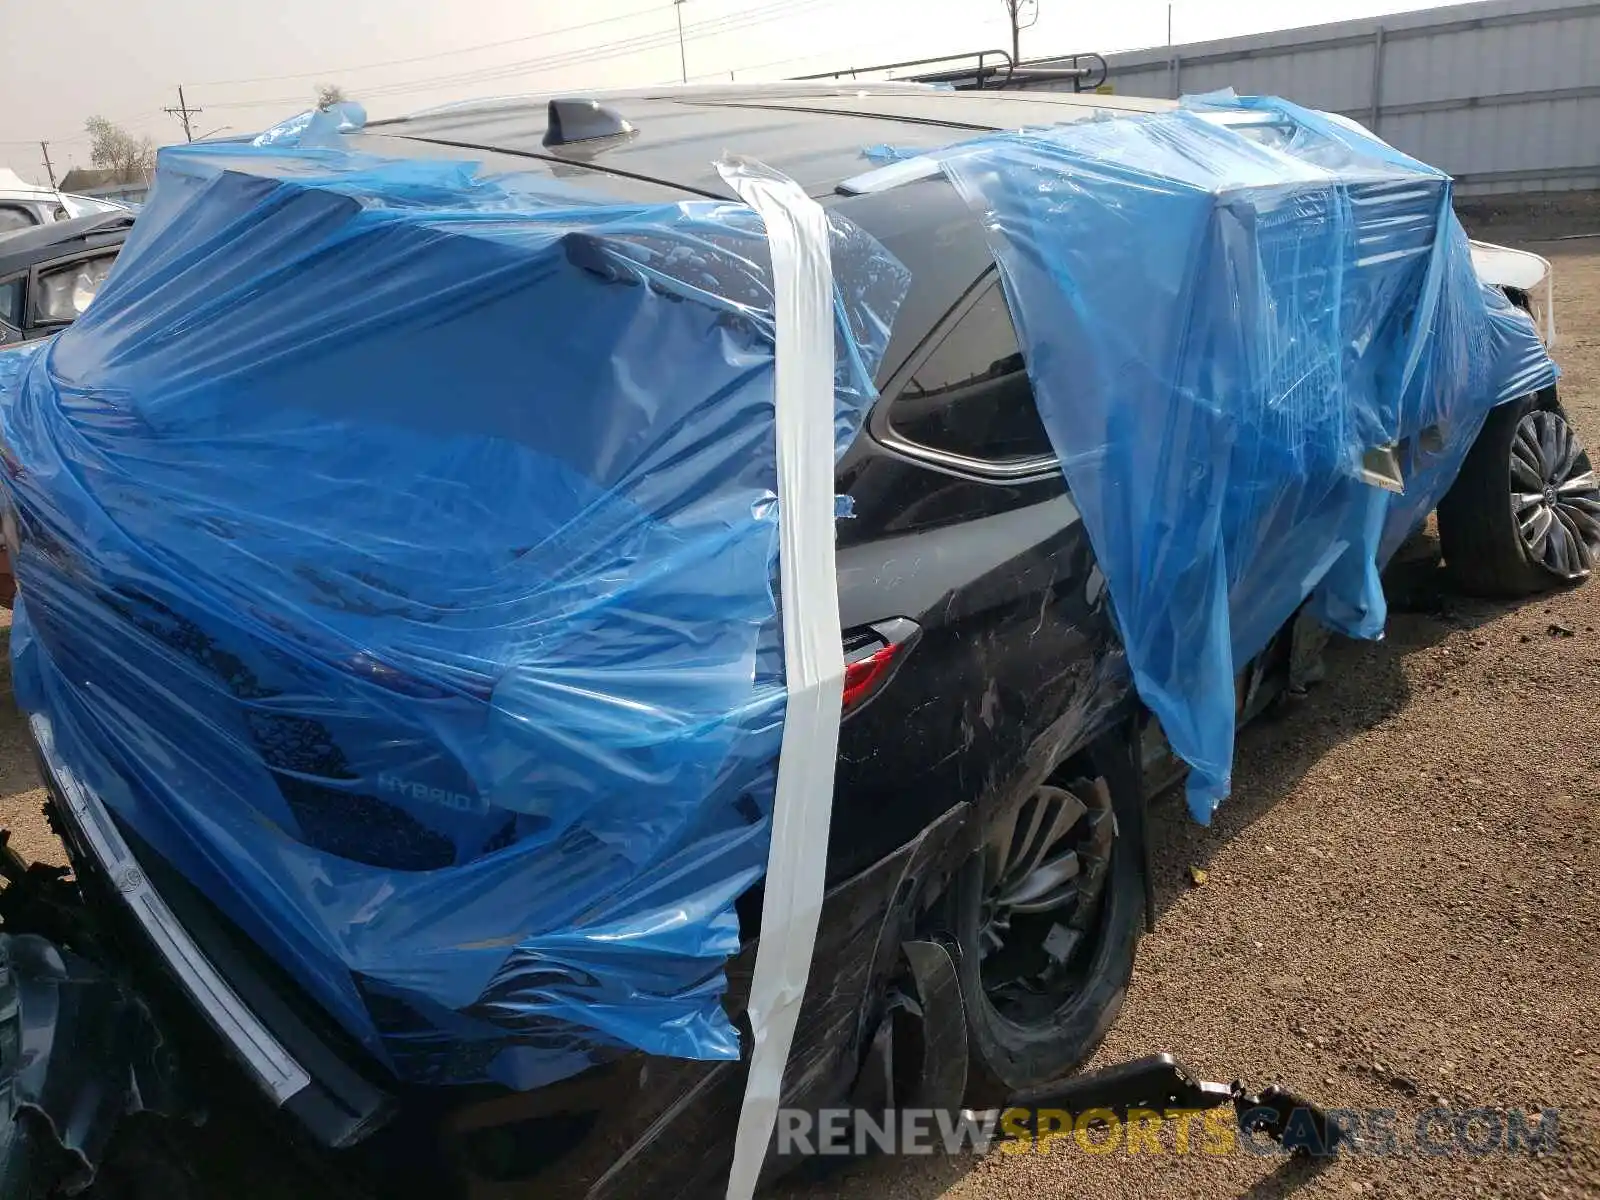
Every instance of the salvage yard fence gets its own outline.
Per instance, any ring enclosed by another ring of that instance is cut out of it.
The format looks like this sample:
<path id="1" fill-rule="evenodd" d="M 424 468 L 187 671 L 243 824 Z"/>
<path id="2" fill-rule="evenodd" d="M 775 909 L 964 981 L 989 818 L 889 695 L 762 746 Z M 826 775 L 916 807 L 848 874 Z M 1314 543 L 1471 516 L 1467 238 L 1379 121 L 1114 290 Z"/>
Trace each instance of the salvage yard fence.
<path id="1" fill-rule="evenodd" d="M 1108 87 L 1119 94 L 1173 98 L 1231 87 L 1241 93 L 1281 95 L 1310 107 L 1342 113 L 1366 125 L 1399 149 L 1452 173 L 1461 195 L 1600 189 L 1600 3 L 1571 0 L 1492 0 L 1232 39 L 1108 55 Z"/>

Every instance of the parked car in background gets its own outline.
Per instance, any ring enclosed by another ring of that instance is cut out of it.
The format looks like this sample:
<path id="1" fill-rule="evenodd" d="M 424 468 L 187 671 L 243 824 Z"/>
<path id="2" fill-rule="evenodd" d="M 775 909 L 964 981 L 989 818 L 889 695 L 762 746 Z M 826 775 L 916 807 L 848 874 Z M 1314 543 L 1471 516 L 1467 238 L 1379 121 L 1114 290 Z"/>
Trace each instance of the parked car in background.
<path id="1" fill-rule="evenodd" d="M 111 206 L 106 211 L 80 217 L 52 221 L 0 237 L 0 350 L 50 335 L 67 326 L 87 309 L 108 273 L 135 219 L 129 211 Z M 9 608 L 16 591 L 8 551 L 0 546 L 0 603 Z"/>
<path id="2" fill-rule="evenodd" d="M 49 335 L 62 329 L 86 310 L 108 273 L 134 221 L 132 214 L 120 209 L 61 221 L 19 232 L 0 240 L 0 346 L 7 346 Z"/>
<path id="3" fill-rule="evenodd" d="M 131 211 L 127 206 L 112 201 L 68 193 L 28 183 L 10 170 L 0 169 L 0 237 L 16 232 L 29 230 L 58 221 L 109 213 L 127 213 Z"/>

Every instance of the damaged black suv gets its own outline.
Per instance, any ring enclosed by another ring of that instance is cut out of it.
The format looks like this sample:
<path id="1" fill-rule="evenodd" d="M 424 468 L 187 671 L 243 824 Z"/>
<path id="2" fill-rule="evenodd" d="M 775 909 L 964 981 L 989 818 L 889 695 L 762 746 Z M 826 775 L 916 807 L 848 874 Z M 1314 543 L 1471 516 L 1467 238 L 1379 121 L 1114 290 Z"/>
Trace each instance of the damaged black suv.
<path id="1" fill-rule="evenodd" d="M 966 203 L 940 178 L 880 191 L 850 187 L 866 144 L 939 146 L 971 133 L 1168 107 L 1164 102 L 1045 93 L 959 93 L 820 87 L 604 96 L 561 136 L 562 101 L 446 111 L 370 125 L 351 144 L 373 154 L 454 158 L 498 169 L 588 180 L 625 201 L 730 195 L 711 164 L 727 142 L 770 164 L 883 243 L 914 279 L 876 378 L 882 396 L 836 474 L 854 515 L 838 524 L 838 591 L 847 663 L 825 902 L 809 987 L 785 1081 L 785 1103 L 806 1110 L 858 1102 L 940 1108 L 1000 1103 L 1057 1082 L 1086 1058 L 1118 1012 L 1148 910 L 1144 800 L 1183 773 L 1133 689 L 1102 574 L 1036 408 L 1017 335 L 984 231 Z M 320 1187 L 374 1194 L 525 1187 L 529 1196 L 715 1195 L 724 1187 L 745 1085 L 745 1065 L 624 1056 L 530 1093 L 492 1087 L 425 1088 L 398 1083 L 184 877 L 81 787 L 53 753 L 47 721 L 31 726 L 71 874 L 8 858 L 0 910 L 9 939 L 3 1055 L 18 1118 L 3 1180 L 24 1188 L 27 1171 L 72 1184 L 101 1171 L 102 1186 L 158 1187 L 169 1197 L 200 1185 L 182 1161 L 204 1161 L 229 1137 L 290 1150 L 300 1195 Z M 1553 390 L 1495 409 L 1439 513 L 1445 553 L 1460 579 L 1477 590 L 1522 594 L 1584 578 L 1600 546 L 1600 487 Z M 1318 639 L 1310 621 L 1293 621 L 1239 677 L 1241 720 L 1315 675 Z M 740 899 L 743 952 L 728 966 L 730 1011 L 742 1013 L 762 919 L 759 887 Z M 190 1137 L 185 1119 L 204 1111 L 227 1136 Z"/>

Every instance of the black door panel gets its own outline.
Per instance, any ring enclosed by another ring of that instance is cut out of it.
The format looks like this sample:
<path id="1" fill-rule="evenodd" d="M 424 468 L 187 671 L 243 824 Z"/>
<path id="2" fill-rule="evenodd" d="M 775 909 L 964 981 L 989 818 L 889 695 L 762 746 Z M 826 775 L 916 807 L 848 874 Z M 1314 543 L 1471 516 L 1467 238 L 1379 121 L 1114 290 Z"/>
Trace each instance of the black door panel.
<path id="1" fill-rule="evenodd" d="M 892 680 L 841 727 L 829 875 L 836 880 L 854 874 L 900 846 L 949 809 L 1002 788 L 1020 771 L 1029 751 L 1048 732 L 1065 754 L 1109 720 L 1130 689 L 1105 587 L 1080 516 L 1048 451 L 1000 292 L 992 283 L 972 289 L 909 362 L 875 410 L 871 427 L 879 436 L 862 436 L 839 467 L 840 488 L 853 499 L 853 515 L 838 522 L 838 580 L 842 623 L 847 630 L 898 617 L 917 622 L 921 634 L 899 662 Z M 1007 480 L 1003 472 L 1019 460 L 1035 464 L 1031 479 Z"/>
<path id="2" fill-rule="evenodd" d="M 1018 769 L 1031 744 L 1065 714 L 1080 713 L 1085 737 L 1128 692 L 1127 677 L 1109 619 L 1107 595 L 1081 523 L 1065 497 L 1004 515 L 870 546 L 841 556 L 841 592 L 863 613 L 874 603 L 891 606 L 923 627 L 920 637 L 881 696 L 841 727 L 829 876 L 840 879 L 868 866 L 959 802 L 979 799 Z"/>

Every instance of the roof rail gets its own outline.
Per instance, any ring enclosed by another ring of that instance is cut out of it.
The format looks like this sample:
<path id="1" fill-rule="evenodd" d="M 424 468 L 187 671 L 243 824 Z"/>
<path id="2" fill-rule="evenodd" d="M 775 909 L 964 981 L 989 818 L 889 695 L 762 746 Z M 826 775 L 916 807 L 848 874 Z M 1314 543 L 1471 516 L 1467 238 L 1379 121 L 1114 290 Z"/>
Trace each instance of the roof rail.
<path id="1" fill-rule="evenodd" d="M 947 82 L 972 88 L 1004 86 L 1014 72 L 1015 65 L 1011 56 L 1003 50 L 986 50 L 967 54 L 949 55 L 903 61 L 808 75 L 797 77 L 799 81 L 833 80 L 900 71 L 909 68 L 934 66 L 938 64 L 952 64 L 975 60 L 973 65 L 960 69 L 951 69 L 896 76 L 903 81 L 932 83 Z M 990 82 L 998 78 L 1000 83 Z"/>
<path id="2" fill-rule="evenodd" d="M 854 79 L 858 77 L 905 71 L 910 68 L 936 68 L 893 76 L 899 81 L 949 84 L 957 90 L 1003 89 L 1033 82 L 1070 81 L 1075 92 L 1096 89 L 1106 81 L 1109 69 L 1103 56 L 1089 52 L 1017 64 L 1005 50 L 992 49 L 981 51 L 843 69 L 796 77 L 804 81 Z"/>
<path id="3" fill-rule="evenodd" d="M 1104 57 L 1098 53 L 1087 52 L 1024 62 L 1017 66 L 1014 77 L 1017 82 L 1046 81 L 1060 79 L 1071 79 L 1075 92 L 1094 91 L 1106 83 L 1109 75 L 1109 67 Z"/>

